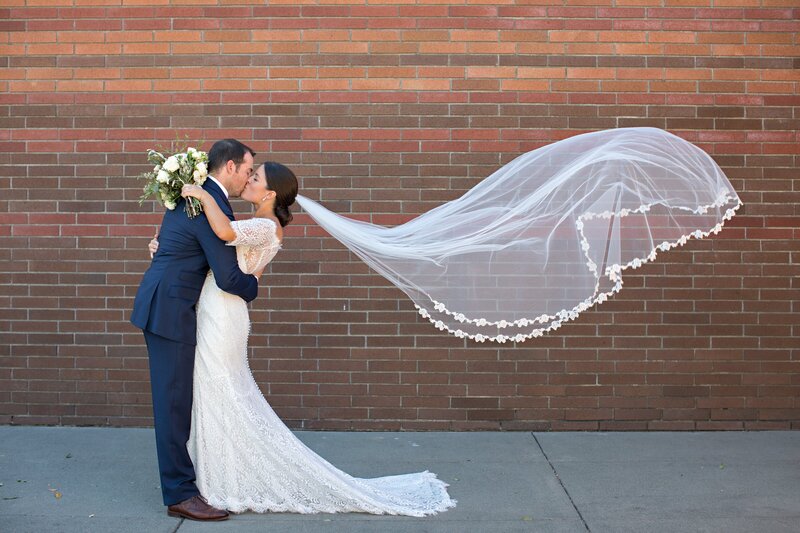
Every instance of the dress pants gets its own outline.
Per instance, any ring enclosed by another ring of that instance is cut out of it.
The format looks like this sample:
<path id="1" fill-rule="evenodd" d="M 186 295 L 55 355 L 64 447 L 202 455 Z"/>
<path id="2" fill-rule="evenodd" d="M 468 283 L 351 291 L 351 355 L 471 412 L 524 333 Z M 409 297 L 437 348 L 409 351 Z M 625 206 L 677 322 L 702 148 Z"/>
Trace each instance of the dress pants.
<path id="1" fill-rule="evenodd" d="M 195 481 L 195 470 L 187 449 L 191 423 L 195 346 L 178 342 L 144 331 L 145 340 L 148 347 L 157 452 L 163 499 L 165 506 L 175 504 L 199 494 Z"/>

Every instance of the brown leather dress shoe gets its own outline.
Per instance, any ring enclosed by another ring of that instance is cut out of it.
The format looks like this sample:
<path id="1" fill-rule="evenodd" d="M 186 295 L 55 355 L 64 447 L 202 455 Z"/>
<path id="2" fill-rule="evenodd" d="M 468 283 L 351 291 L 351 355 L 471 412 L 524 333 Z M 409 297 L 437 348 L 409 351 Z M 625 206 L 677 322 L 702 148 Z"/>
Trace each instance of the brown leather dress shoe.
<path id="1" fill-rule="evenodd" d="M 200 494 L 179 503 L 168 506 L 167 515 L 175 517 L 180 517 L 200 521 L 219 521 L 229 519 L 229 513 L 225 510 L 218 509 L 208 504 Z"/>

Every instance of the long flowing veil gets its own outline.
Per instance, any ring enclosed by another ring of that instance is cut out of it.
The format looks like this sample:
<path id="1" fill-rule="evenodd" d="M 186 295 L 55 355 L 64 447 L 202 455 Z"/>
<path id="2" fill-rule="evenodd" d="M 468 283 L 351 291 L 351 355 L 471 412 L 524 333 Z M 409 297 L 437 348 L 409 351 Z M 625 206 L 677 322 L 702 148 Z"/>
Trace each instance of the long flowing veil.
<path id="1" fill-rule="evenodd" d="M 308 198 L 297 196 L 301 207 L 324 229 L 410 297 L 420 313 L 442 331 L 479 341 L 518 342 L 550 332 L 623 288 L 623 272 L 656 258 L 657 253 L 684 244 L 690 237 L 701 238 L 717 232 L 742 204 L 724 173 L 706 152 L 677 136 L 656 128 L 621 128 L 578 135 L 526 153 L 493 173 L 458 199 L 446 203 L 402 225 L 389 228 L 341 217 Z"/>

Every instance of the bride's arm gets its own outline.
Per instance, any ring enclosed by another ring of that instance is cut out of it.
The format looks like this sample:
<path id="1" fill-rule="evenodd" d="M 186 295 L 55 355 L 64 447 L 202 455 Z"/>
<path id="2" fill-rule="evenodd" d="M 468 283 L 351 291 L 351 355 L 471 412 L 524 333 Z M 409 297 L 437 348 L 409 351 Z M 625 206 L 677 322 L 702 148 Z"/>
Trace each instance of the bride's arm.
<path id="1" fill-rule="evenodd" d="M 193 185 L 184 185 L 180 194 L 184 197 L 194 197 L 200 200 L 202 204 L 204 212 L 214 233 L 221 239 L 227 242 L 233 241 L 236 237 L 232 227 L 230 221 L 210 194 L 199 186 Z"/>

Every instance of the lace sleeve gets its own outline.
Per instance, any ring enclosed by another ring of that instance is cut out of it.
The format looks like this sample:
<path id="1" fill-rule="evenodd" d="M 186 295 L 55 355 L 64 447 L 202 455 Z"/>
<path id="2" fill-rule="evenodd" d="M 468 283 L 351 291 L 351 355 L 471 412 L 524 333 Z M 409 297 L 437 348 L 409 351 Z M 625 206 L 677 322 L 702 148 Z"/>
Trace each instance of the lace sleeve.
<path id="1" fill-rule="evenodd" d="M 231 222 L 232 229 L 236 235 L 235 239 L 227 244 L 230 246 L 240 246 L 266 247 L 272 244 L 277 240 L 275 223 L 271 219 L 257 218 Z"/>

